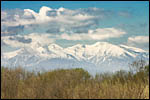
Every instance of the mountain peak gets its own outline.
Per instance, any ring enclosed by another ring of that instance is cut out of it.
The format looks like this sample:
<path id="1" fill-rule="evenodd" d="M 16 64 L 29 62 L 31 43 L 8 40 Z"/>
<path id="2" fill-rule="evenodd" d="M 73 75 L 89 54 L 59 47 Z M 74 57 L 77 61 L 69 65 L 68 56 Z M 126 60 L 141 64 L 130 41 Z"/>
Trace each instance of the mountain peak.
<path id="1" fill-rule="evenodd" d="M 93 45 L 93 46 L 106 45 L 113 45 L 107 42 L 97 42 L 91 45 Z"/>
<path id="2" fill-rule="evenodd" d="M 61 49 L 59 50 L 64 49 L 62 47 L 54 43 L 51 44 L 47 47 L 50 49 Z"/>

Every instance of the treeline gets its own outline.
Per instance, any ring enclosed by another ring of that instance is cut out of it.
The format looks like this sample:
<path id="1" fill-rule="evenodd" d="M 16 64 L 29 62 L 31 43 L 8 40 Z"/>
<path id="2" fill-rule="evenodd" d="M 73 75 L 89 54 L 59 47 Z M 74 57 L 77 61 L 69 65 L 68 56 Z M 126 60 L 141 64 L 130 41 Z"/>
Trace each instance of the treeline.
<path id="1" fill-rule="evenodd" d="M 131 71 L 127 72 L 123 71 L 119 71 L 113 74 L 106 73 L 104 74 L 96 75 L 95 77 L 91 76 L 88 72 L 80 68 L 72 69 L 60 69 L 47 72 L 41 73 L 28 72 L 21 68 L 12 69 L 8 68 L 1 67 L 1 99 L 49 99 L 83 99 L 81 98 L 88 99 L 92 99 L 96 98 L 103 99 L 126 99 L 124 98 L 131 99 L 148 99 L 149 97 L 149 65 L 148 65 L 139 70 L 135 73 Z"/>

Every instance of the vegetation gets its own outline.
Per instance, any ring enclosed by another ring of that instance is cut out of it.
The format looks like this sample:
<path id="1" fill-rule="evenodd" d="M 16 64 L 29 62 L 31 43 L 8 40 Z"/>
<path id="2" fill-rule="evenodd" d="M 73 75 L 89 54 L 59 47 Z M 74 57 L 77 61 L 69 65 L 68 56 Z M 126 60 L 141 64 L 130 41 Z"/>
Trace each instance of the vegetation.
<path id="1" fill-rule="evenodd" d="M 88 99 L 92 99 L 96 98 L 103 99 L 126 99 L 124 98 L 131 99 L 148 99 L 149 97 L 149 65 L 142 68 L 140 67 L 137 67 L 141 69 L 136 69 L 136 73 L 131 72 L 133 71 L 127 72 L 123 71 L 119 71 L 113 74 L 108 74 L 108 73 L 97 75 L 93 77 L 86 71 L 80 68 L 72 69 L 60 69 L 52 71 L 41 73 L 36 74 L 33 72 L 28 72 L 20 68 L 11 69 L 7 68 L 1 67 L 1 99 L 16 99 L 20 98 L 25 99 L 48 99 L 46 98 L 55 99 L 83 99 L 81 98 Z"/>

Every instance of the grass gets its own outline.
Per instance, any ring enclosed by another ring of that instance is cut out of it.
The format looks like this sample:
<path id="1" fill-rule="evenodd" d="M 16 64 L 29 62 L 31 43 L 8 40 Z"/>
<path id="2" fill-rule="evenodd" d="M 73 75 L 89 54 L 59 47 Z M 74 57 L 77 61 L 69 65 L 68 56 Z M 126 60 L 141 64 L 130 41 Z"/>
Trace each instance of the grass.
<path id="1" fill-rule="evenodd" d="M 97 76 L 93 77 L 86 71 L 80 68 L 72 69 L 63 69 L 55 70 L 47 72 L 35 74 L 34 72 L 28 72 L 23 69 L 19 68 L 12 69 L 1 67 L 1 99 L 149 99 L 149 66 L 146 66 L 145 69 L 140 71 L 135 74 L 131 73 L 132 72 L 119 71 L 114 74 L 108 74 L 108 73 L 96 75 Z"/>

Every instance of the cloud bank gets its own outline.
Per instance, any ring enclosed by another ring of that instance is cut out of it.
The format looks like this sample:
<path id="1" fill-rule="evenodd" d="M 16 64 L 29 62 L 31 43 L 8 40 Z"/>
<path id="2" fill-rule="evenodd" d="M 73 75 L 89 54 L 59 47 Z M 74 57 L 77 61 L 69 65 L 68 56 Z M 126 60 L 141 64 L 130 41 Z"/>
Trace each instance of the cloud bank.
<path id="1" fill-rule="evenodd" d="M 129 37 L 128 39 L 128 43 L 129 42 L 142 43 L 140 44 L 145 43 L 149 43 L 149 36 L 137 36 L 133 37 Z"/>
<path id="2" fill-rule="evenodd" d="M 132 37 L 129 37 L 127 43 L 128 45 L 138 47 L 138 48 L 147 49 L 148 51 L 149 47 L 149 36 L 136 36 Z"/>
<path id="3" fill-rule="evenodd" d="M 121 36 L 127 33 L 123 31 L 118 29 L 112 28 L 98 28 L 94 30 L 88 30 L 88 32 L 87 33 L 75 34 L 77 33 L 72 34 L 68 35 L 70 34 L 64 34 L 66 33 L 59 35 L 56 36 L 60 38 L 62 38 L 60 39 L 73 40 L 102 40 L 110 38 L 116 38 Z"/>
<path id="4" fill-rule="evenodd" d="M 71 10 L 69 9 L 62 8 L 56 9 L 52 9 L 48 7 L 42 6 L 44 7 L 40 8 L 39 13 L 32 11 L 34 10 L 28 9 L 21 10 L 19 9 L 11 10 L 1 11 L 2 16 L 1 21 L 2 27 L 2 31 L 1 33 L 2 35 L 17 34 L 20 32 L 25 31 L 35 32 L 41 30 L 43 31 L 41 32 L 54 33 L 59 33 L 65 31 L 69 31 L 67 32 L 71 31 L 69 30 L 81 33 L 79 32 L 86 32 L 88 28 L 94 27 L 99 24 L 98 20 L 99 20 L 106 15 L 99 9 L 89 8 L 87 9 L 91 12 L 89 12 L 84 9 Z M 100 11 L 99 14 L 97 14 L 95 13 L 99 11 Z M 17 31 L 14 31 L 15 30 Z"/>
<path id="5" fill-rule="evenodd" d="M 2 33 L 1 31 L 2 36 L 13 35 L 19 34 L 22 33 L 34 33 L 32 32 L 39 33 L 43 33 L 45 32 L 51 34 L 56 34 L 65 33 L 69 34 L 76 33 L 87 33 L 89 29 L 94 29 L 98 27 L 101 20 L 103 20 L 110 17 L 114 14 L 112 11 L 98 8 L 88 8 L 76 9 L 74 10 L 63 8 L 54 9 L 44 6 L 40 8 L 39 12 L 36 12 L 30 9 L 25 9 L 23 10 L 19 9 L 9 10 L 5 10 L 1 11 L 2 19 L 1 17 L 1 21 L 2 27 L 1 25 Z"/>
<path id="6" fill-rule="evenodd" d="M 22 10 L 21 9 L 7 10 L 1 11 L 2 16 L 1 21 L 2 26 L 1 27 L 2 30 L 1 33 L 2 36 L 16 36 L 16 38 L 8 39 L 10 43 L 10 41 L 15 41 L 22 43 L 22 41 L 26 42 L 30 42 L 34 40 L 32 39 L 25 39 L 26 37 L 27 36 L 19 38 L 18 35 L 22 35 L 34 33 L 44 33 L 50 34 L 53 38 L 50 39 L 52 40 L 56 39 L 75 40 L 102 40 L 110 38 L 117 38 L 127 33 L 122 30 L 114 28 L 100 28 L 98 27 L 101 20 L 103 20 L 110 17 L 110 15 L 113 15 L 113 12 L 109 10 L 106 10 L 98 8 L 85 8 L 73 10 L 64 8 L 53 9 L 45 6 L 44 6 L 40 8 L 39 12 L 36 12 L 30 9 L 26 9 Z M 38 38 L 36 34 L 34 34 L 36 38 Z"/>
<path id="7" fill-rule="evenodd" d="M 94 8 L 96 7 L 91 8 L 73 9 L 75 10 L 63 8 L 53 9 L 49 7 L 44 6 L 40 8 L 39 12 L 36 12 L 31 9 L 26 9 L 22 10 L 20 9 L 6 10 L 2 10 L 1 13 L 2 17 L 1 18 L 1 34 L 2 38 L 1 39 L 2 45 L 9 45 L 13 47 L 26 47 L 37 44 L 43 45 L 47 45 L 56 41 L 57 40 L 68 40 L 73 41 L 88 40 L 92 41 L 92 40 L 96 41 L 101 40 L 106 40 L 112 38 L 118 38 L 123 36 L 128 33 L 123 30 L 118 28 L 110 27 L 100 28 L 100 24 L 102 20 L 107 20 L 113 16 L 119 16 L 130 17 L 131 15 L 130 13 L 125 11 L 121 11 L 116 14 L 116 13 L 110 10 L 106 10 L 101 8 Z M 149 40 L 147 42 L 147 38 L 143 37 L 129 37 L 128 40 L 128 44 L 137 45 L 141 44 L 139 42 L 145 42 L 142 44 L 148 44 Z"/>
<path id="8" fill-rule="evenodd" d="M 51 35 L 49 34 L 44 34 L 30 33 L 32 34 L 23 35 L 9 36 L 1 37 L 1 41 L 3 42 L 3 45 L 8 45 L 12 47 L 19 48 L 25 47 L 29 47 L 33 49 L 35 49 L 37 47 L 48 45 L 54 42 L 55 40 L 51 38 L 50 39 Z"/>

